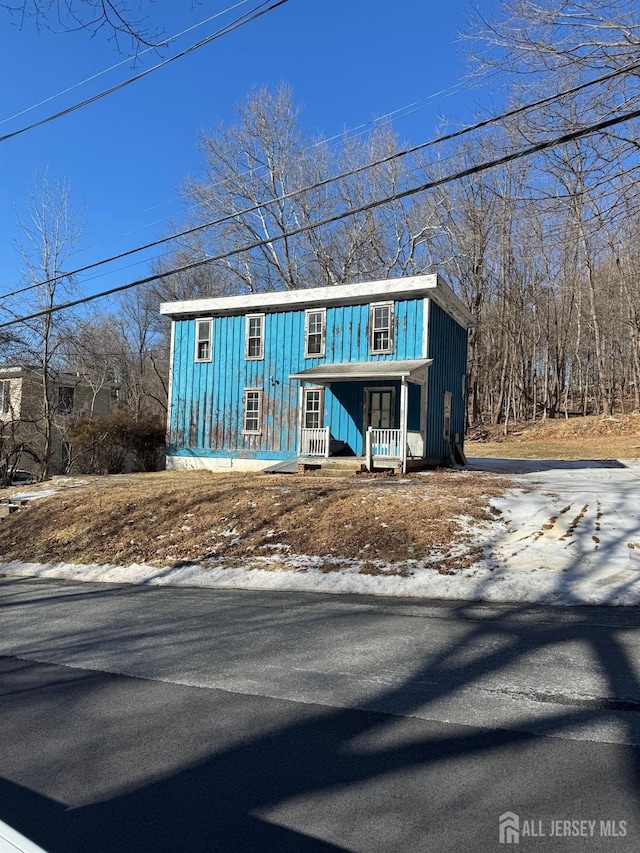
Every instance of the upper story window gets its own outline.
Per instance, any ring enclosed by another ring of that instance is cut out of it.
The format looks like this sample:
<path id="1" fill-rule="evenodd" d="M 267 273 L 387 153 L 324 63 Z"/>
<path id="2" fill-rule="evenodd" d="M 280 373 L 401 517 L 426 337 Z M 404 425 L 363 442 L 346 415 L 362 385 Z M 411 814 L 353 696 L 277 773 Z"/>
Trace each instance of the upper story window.
<path id="1" fill-rule="evenodd" d="M 195 362 L 210 362 L 212 358 L 212 319 L 209 318 L 205 319 L 196 319 Z"/>
<path id="2" fill-rule="evenodd" d="M 243 434 L 260 434 L 262 421 L 262 390 L 258 389 L 245 389 L 244 394 Z"/>
<path id="3" fill-rule="evenodd" d="M 325 353 L 326 325 L 326 309 L 315 309 L 306 311 L 305 320 L 305 357 L 309 358 L 318 357 L 323 357 Z"/>
<path id="4" fill-rule="evenodd" d="M 58 411 L 63 414 L 70 414 L 73 410 L 74 406 L 75 388 L 72 386 L 59 386 L 58 391 Z"/>
<path id="5" fill-rule="evenodd" d="M 375 303 L 370 306 L 370 351 L 372 354 L 377 353 L 391 353 L 393 348 L 393 303 L 389 302 L 387 303 Z"/>
<path id="6" fill-rule="evenodd" d="M 2 415 L 9 413 L 11 406 L 11 385 L 10 380 L 2 380 L 0 383 L 0 412 Z"/>
<path id="7" fill-rule="evenodd" d="M 265 314 L 253 314 L 246 316 L 245 351 L 245 355 L 247 359 L 259 360 L 264 358 L 264 328 Z"/>

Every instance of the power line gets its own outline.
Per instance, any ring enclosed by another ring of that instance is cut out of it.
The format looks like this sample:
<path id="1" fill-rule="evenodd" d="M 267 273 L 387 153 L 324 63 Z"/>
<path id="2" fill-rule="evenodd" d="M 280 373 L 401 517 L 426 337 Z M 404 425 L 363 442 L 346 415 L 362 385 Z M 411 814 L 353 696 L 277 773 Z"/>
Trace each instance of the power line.
<path id="1" fill-rule="evenodd" d="M 289 0 L 277 0 L 266 8 L 264 8 L 270 0 L 266 0 L 209 36 L 175 55 L 97 94 L 60 111 L 10 133 L 0 136 L 0 143 L 74 112 L 107 96 L 147 76 L 153 72 L 228 34 L 285 4 Z"/>
<path id="2" fill-rule="evenodd" d="M 17 112 L 12 115 L 0 120 L 0 125 L 5 124 L 54 100 L 130 62 L 131 57 L 126 57 L 120 61 L 77 82 L 58 92 L 43 99 L 36 103 Z M 228 13 L 245 4 L 249 0 L 241 0 L 233 5 L 165 39 L 159 44 L 135 53 L 136 60 L 148 53 L 168 46 L 179 38 L 206 24 L 210 23 L 217 18 Z"/>
<path id="3" fill-rule="evenodd" d="M 321 188 L 331 183 L 351 177 L 378 166 L 384 165 L 398 159 L 460 137 L 574 94 L 587 88 L 625 74 L 640 67 L 639 61 L 563 91 L 488 118 L 477 123 L 443 135 L 333 176 L 224 216 L 175 233 L 75 269 L 69 272 L 37 282 L 4 294 L 2 298 L 10 298 L 41 286 L 50 284 L 63 278 L 70 278 L 95 268 L 159 246 L 169 242 L 225 223 L 235 218 L 249 214 L 278 203 Z"/>
<path id="4" fill-rule="evenodd" d="M 291 230 L 282 234 L 260 240 L 220 254 L 159 273 L 91 295 L 64 303 L 0 324 L 0 329 L 72 308 L 177 274 L 185 272 L 259 248 L 356 215 L 364 213 L 376 208 L 482 172 L 583 137 L 633 119 L 640 117 L 640 109 L 610 118 L 535 144 L 519 150 L 467 168 L 450 175 L 416 186 L 364 205 Z"/>
<path id="5" fill-rule="evenodd" d="M 462 89 L 477 89 L 489 79 L 496 76 L 497 72 L 493 72 L 483 80 L 478 80 L 476 74 L 469 84 L 462 80 L 444 89 L 434 92 L 408 104 L 396 108 L 358 125 L 312 143 L 303 150 L 307 153 L 323 145 L 329 145 L 340 139 L 354 139 L 364 134 L 368 128 L 390 124 L 394 117 L 402 118 L 425 107 L 429 102 L 455 94 Z M 154 211 L 180 200 L 180 195 L 121 217 L 116 221 L 119 223 L 143 213 Z M 137 226 L 128 231 L 109 238 L 106 242 L 110 242 L 136 233 L 165 221 L 161 218 Z M 101 225 L 84 233 L 86 237 L 99 232 L 117 223 L 113 222 Z M 100 248 L 104 242 L 78 250 L 77 255 L 85 254 L 92 249 Z M 190 28 L 194 29 L 222 14 L 226 13 L 228 9 Z M 18 260 L 0 263 L 0 269 L 17 264 Z M 222 180 L 207 185 L 207 188 L 221 186 Z M 170 37 L 174 40 L 189 29 Z M 197 205 L 190 203 L 187 208 L 192 208 Z M 241 174 L 250 174 L 248 169 Z M 27 289 L 32 289 L 33 285 L 29 285 Z M 0 294 L 6 297 L 12 294 Z M 229 9 L 236 8 L 239 3 Z M 193 195 L 192 191 L 185 195 Z"/>

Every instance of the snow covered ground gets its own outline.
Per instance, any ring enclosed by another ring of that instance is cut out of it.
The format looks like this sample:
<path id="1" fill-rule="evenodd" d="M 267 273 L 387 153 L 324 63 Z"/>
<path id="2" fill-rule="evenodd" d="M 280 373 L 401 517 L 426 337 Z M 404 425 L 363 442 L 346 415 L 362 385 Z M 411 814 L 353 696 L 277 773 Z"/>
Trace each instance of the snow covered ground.
<path id="1" fill-rule="evenodd" d="M 214 560 L 177 567 L 95 565 L 0 563 L 0 571 L 6 574 L 107 582 L 310 591 L 450 599 L 550 603 L 562 605 L 589 604 L 640 605 L 640 461 L 559 461 L 471 459 L 470 468 L 515 475 L 514 490 L 492 504 L 500 511 L 494 522 L 468 528 L 471 543 L 483 549 L 485 557 L 471 568 L 452 575 L 439 574 L 437 553 L 429 560 L 411 562 L 406 574 L 397 574 L 397 566 L 374 566 L 376 573 L 371 575 L 371 566 L 357 561 L 335 561 L 336 571 L 326 571 L 327 560 L 303 556 L 256 558 L 248 568 L 225 568 Z M 283 570 L 272 570 L 280 558 Z"/>

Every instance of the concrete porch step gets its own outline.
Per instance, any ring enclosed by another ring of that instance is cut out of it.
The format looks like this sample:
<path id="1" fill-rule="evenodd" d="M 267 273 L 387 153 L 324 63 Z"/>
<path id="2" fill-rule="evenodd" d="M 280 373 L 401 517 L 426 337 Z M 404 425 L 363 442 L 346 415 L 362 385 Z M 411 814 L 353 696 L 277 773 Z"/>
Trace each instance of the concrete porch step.
<path id="1" fill-rule="evenodd" d="M 301 473 L 310 474 L 315 474 L 319 476 L 343 476 L 352 475 L 363 470 L 365 466 L 363 461 L 358 458 L 344 459 L 332 459 L 319 458 L 299 460 L 298 469 Z"/>

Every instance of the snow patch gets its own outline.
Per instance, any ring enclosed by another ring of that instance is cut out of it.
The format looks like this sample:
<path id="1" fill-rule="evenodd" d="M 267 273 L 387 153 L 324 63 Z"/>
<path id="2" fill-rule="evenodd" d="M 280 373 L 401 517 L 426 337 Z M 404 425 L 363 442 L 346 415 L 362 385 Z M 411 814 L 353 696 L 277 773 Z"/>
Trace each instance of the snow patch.
<path id="1" fill-rule="evenodd" d="M 219 557 L 209 557 L 190 564 L 158 568 L 146 565 L 78 565 L 66 562 L 45 564 L 0 561 L 0 572 L 10 575 L 114 583 L 267 589 L 500 602 L 526 602 L 565 605 L 590 604 L 640 605 L 640 465 L 636 463 L 571 463 L 524 460 L 471 460 L 471 468 L 519 474 L 512 491 L 492 502 L 496 518 L 481 525 L 466 517 L 467 546 L 476 548 L 484 555 L 471 568 L 441 574 L 442 555 L 434 551 L 424 560 L 409 560 L 399 565 L 367 560 L 290 554 L 273 542 L 267 555 L 248 557 L 243 565 L 226 567 Z M 215 534 L 239 541 L 237 530 L 233 528 Z"/>

